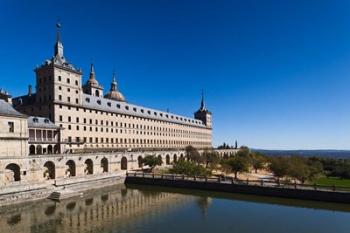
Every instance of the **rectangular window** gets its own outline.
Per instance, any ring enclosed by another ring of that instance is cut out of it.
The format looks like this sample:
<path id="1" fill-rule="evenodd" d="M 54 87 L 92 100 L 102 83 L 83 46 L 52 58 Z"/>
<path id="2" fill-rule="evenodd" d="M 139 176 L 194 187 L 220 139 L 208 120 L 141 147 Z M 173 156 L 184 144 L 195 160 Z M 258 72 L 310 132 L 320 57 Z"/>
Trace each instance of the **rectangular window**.
<path id="1" fill-rule="evenodd" d="M 14 122 L 8 122 L 8 128 L 10 133 L 13 133 L 14 131 Z"/>

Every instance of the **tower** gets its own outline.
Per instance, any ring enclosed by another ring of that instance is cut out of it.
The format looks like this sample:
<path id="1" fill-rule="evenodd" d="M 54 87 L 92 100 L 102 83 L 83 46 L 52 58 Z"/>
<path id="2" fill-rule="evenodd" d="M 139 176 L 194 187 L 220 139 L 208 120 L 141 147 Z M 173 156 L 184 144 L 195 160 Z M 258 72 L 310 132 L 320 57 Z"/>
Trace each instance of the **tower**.
<path id="1" fill-rule="evenodd" d="M 94 66 L 92 63 L 90 67 L 90 72 L 89 79 L 86 83 L 84 87 L 84 92 L 91 95 L 99 97 L 103 97 L 103 88 L 96 79 L 95 74 Z"/>
<path id="2" fill-rule="evenodd" d="M 33 111 L 32 115 L 47 117 L 55 123 L 58 121 L 55 117 L 59 107 L 62 108 L 62 105 L 69 105 L 73 106 L 81 104 L 81 82 L 82 74 L 81 70 L 76 68 L 65 59 L 64 54 L 64 49 L 61 37 L 61 25 L 56 23 L 56 40 L 54 46 L 54 53 L 52 58 L 46 61 L 40 66 L 36 67 L 35 71 L 36 75 L 36 93 L 31 95 L 35 97 L 34 113 Z"/>
<path id="3" fill-rule="evenodd" d="M 196 119 L 201 120 L 208 128 L 212 128 L 212 113 L 206 109 L 205 104 L 204 98 L 204 94 L 202 93 L 201 103 L 200 106 L 199 110 L 194 113 L 195 120 Z"/>

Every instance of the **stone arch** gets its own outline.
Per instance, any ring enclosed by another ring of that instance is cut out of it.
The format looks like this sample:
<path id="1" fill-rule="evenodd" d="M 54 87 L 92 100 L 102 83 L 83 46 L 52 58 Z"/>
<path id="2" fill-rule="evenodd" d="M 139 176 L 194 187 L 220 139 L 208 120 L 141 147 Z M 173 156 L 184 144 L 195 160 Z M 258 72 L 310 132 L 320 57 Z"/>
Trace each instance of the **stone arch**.
<path id="1" fill-rule="evenodd" d="M 68 176 L 69 177 L 77 176 L 76 175 L 76 166 L 74 161 L 73 160 L 69 160 L 66 162 L 67 170 L 66 168 L 66 173 Z"/>
<path id="2" fill-rule="evenodd" d="M 139 156 L 138 157 L 138 166 L 139 168 L 143 168 L 143 159 L 141 155 Z"/>
<path id="3" fill-rule="evenodd" d="M 34 145 L 30 145 L 29 150 L 29 154 L 31 155 L 35 155 L 36 151 L 36 149 Z"/>
<path id="4" fill-rule="evenodd" d="M 107 158 L 103 157 L 105 158 L 102 158 L 101 162 L 102 172 L 104 173 L 108 172 L 108 162 Z"/>
<path id="5" fill-rule="evenodd" d="M 36 148 L 36 154 L 41 155 L 43 152 L 41 144 L 40 146 L 39 144 Z"/>
<path id="6" fill-rule="evenodd" d="M 12 177 L 9 177 L 10 181 L 19 181 L 21 180 L 20 167 L 19 165 L 14 163 L 11 163 L 9 164 L 4 168 L 10 172 Z"/>
<path id="7" fill-rule="evenodd" d="M 46 168 L 43 175 L 44 175 L 44 178 L 51 179 L 55 179 L 55 165 L 52 161 L 48 161 L 44 164 L 44 168 Z"/>
<path id="8" fill-rule="evenodd" d="M 85 163 L 84 173 L 87 175 L 93 174 L 93 161 L 91 159 L 87 159 L 86 161 L 85 159 L 84 165 Z"/>
<path id="9" fill-rule="evenodd" d="M 100 95 L 100 94 L 99 90 L 95 90 L 95 96 L 99 97 Z"/>
<path id="10" fill-rule="evenodd" d="M 52 145 L 49 145 L 47 148 L 47 152 L 48 154 L 52 154 L 53 153 L 53 149 Z"/>
<path id="11" fill-rule="evenodd" d="M 177 154 L 174 154 L 173 157 L 173 161 L 174 163 L 177 162 Z"/>
<path id="12" fill-rule="evenodd" d="M 128 163 L 127 159 L 124 155 L 121 160 L 121 170 L 127 170 L 128 164 Z"/>
<path id="13" fill-rule="evenodd" d="M 166 156 L 166 165 L 170 165 L 170 157 L 168 153 Z"/>
<path id="14" fill-rule="evenodd" d="M 55 154 L 59 153 L 59 147 L 60 146 L 56 145 L 54 147 L 54 152 Z"/>
<path id="15" fill-rule="evenodd" d="M 180 154 L 180 160 L 184 160 L 184 155 L 182 154 Z"/>

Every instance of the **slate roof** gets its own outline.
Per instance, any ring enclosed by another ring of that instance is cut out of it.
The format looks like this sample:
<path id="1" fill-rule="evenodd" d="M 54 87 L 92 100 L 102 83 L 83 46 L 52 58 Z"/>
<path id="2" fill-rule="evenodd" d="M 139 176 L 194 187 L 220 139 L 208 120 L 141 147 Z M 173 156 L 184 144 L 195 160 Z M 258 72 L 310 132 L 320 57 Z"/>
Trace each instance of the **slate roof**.
<path id="1" fill-rule="evenodd" d="M 31 116 L 29 117 L 28 118 L 28 127 L 31 128 L 44 128 L 53 129 L 57 129 L 60 127 L 56 125 L 47 118 L 41 117 Z"/>
<path id="2" fill-rule="evenodd" d="M 14 117 L 27 118 L 27 116 L 15 110 L 11 104 L 1 99 L 0 100 L 0 115 L 5 116 L 10 116 Z"/>
<path id="3" fill-rule="evenodd" d="M 129 115 L 165 121 L 187 125 L 199 127 L 206 127 L 203 122 L 199 120 L 170 113 L 140 106 L 124 102 L 107 99 L 86 94 L 83 94 L 83 107 L 93 109 L 100 110 L 108 112 L 112 112 Z"/>

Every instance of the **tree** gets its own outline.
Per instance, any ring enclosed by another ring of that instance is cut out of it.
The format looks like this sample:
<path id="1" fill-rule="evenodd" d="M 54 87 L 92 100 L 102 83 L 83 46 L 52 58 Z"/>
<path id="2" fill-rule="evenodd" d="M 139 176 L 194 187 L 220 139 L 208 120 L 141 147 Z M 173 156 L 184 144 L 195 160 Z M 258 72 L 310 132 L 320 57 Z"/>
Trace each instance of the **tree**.
<path id="1" fill-rule="evenodd" d="M 239 150 L 237 151 L 236 156 L 241 157 L 243 157 L 248 158 L 250 155 L 250 150 L 249 148 L 245 146 L 241 146 Z"/>
<path id="2" fill-rule="evenodd" d="M 195 162 L 198 164 L 199 164 L 204 161 L 203 160 L 203 159 L 197 149 L 190 145 L 185 148 L 186 154 L 186 158 L 187 156 L 188 160 Z"/>
<path id="3" fill-rule="evenodd" d="M 296 156 L 293 156 L 287 159 L 290 161 L 288 161 L 289 165 L 287 171 L 287 175 L 302 182 L 303 184 L 310 176 L 310 171 L 309 167 L 305 158 L 300 157 Z"/>
<path id="4" fill-rule="evenodd" d="M 246 158 L 242 157 L 235 156 L 227 160 L 227 162 L 230 167 L 232 172 L 234 172 L 235 178 L 236 179 L 239 172 L 243 172 L 248 171 L 249 164 Z"/>
<path id="5" fill-rule="evenodd" d="M 202 155 L 203 161 L 204 159 L 205 166 L 206 168 L 210 168 L 212 170 L 216 168 L 220 161 L 220 159 L 219 154 L 212 150 L 205 150 Z"/>
<path id="6" fill-rule="evenodd" d="M 161 157 L 157 157 L 154 155 L 147 155 L 142 159 L 142 163 L 147 166 L 149 166 L 151 171 L 153 171 L 156 166 L 158 166 L 162 165 L 162 161 Z"/>
<path id="7" fill-rule="evenodd" d="M 256 174 L 257 172 L 257 170 L 260 169 L 264 168 L 265 158 L 259 153 L 252 153 L 250 154 L 251 160 L 251 164 L 255 171 Z"/>
<path id="8" fill-rule="evenodd" d="M 309 158 L 307 162 L 310 170 L 309 178 L 310 180 L 314 179 L 322 174 L 323 174 L 324 171 L 322 163 L 318 160 L 312 159 L 314 158 Z"/>
<path id="9" fill-rule="evenodd" d="M 183 174 L 193 176 L 203 176 L 210 175 L 210 172 L 201 165 L 194 163 L 196 162 L 190 161 L 180 160 L 176 162 L 170 170 L 171 173 L 179 174 Z"/>
<path id="10" fill-rule="evenodd" d="M 283 157 L 275 157 L 277 158 L 272 158 L 269 167 L 270 171 L 274 174 L 275 177 L 277 177 L 278 181 L 283 177 L 287 175 L 288 170 L 289 166 L 287 158 Z"/>

